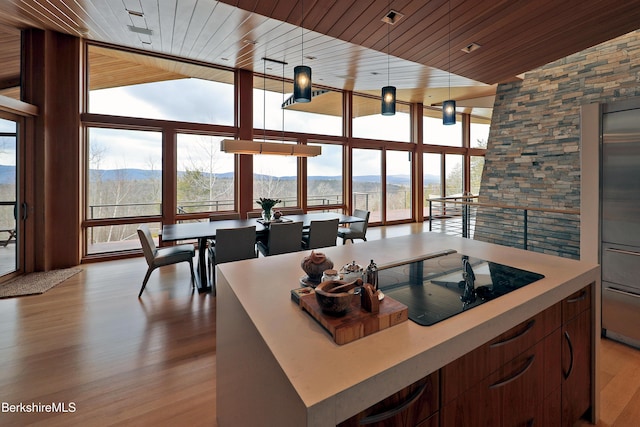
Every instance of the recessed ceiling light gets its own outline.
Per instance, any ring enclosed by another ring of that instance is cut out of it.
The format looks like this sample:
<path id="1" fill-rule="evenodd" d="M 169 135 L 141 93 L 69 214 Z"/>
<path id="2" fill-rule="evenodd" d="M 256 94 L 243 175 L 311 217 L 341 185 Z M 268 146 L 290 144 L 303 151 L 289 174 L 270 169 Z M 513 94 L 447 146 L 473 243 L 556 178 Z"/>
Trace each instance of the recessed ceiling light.
<path id="1" fill-rule="evenodd" d="M 225 57 L 222 57 L 221 60 L 224 61 L 229 61 L 229 59 Z"/>
<path id="2" fill-rule="evenodd" d="M 245 44 L 256 45 L 257 45 L 258 42 L 253 40 L 248 39 L 244 39 L 243 41 Z"/>
<path id="3" fill-rule="evenodd" d="M 310 56 L 305 56 L 305 59 L 312 60 L 316 60 L 317 58 L 318 57 Z"/>
<path id="4" fill-rule="evenodd" d="M 461 49 L 463 52 L 468 53 L 472 52 L 480 48 L 482 46 L 478 44 L 474 42 L 473 42 Z"/>
<path id="5" fill-rule="evenodd" d="M 398 21 L 404 17 L 404 15 L 394 10 L 390 10 L 381 20 L 386 23 L 393 25 L 398 22 Z"/>

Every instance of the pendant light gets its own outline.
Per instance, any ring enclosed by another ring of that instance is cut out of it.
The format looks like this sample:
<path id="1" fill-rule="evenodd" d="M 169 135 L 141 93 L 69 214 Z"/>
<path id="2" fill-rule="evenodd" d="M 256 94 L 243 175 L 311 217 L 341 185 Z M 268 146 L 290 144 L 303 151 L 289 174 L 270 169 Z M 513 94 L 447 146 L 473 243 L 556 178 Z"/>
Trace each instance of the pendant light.
<path id="1" fill-rule="evenodd" d="M 284 129 L 284 110 L 285 106 L 284 97 L 284 68 L 287 63 L 283 61 L 263 57 L 263 138 L 262 142 L 245 140 L 225 139 L 221 140 L 221 151 L 228 153 L 243 154 L 260 154 L 279 155 L 301 157 L 313 157 L 321 154 L 321 147 L 286 143 L 284 140 L 285 127 Z M 269 61 L 282 65 L 282 94 L 283 98 L 282 109 L 282 143 L 270 142 L 266 142 L 266 62 Z"/>
<path id="2" fill-rule="evenodd" d="M 301 42 L 302 64 L 294 68 L 294 91 L 293 95 L 295 102 L 304 103 L 310 102 L 312 97 L 312 79 L 311 68 L 304 65 L 304 43 L 303 39 L 304 35 L 304 28 L 303 24 L 304 20 L 304 14 L 303 1 L 301 1 L 301 8 L 302 12 L 301 23 Z"/>
<path id="3" fill-rule="evenodd" d="M 451 14 L 450 0 L 449 0 L 448 5 L 448 58 L 448 76 L 449 82 L 448 86 L 449 90 L 449 99 L 443 102 L 443 125 L 456 125 L 456 101 L 451 99 L 451 51 L 450 47 L 451 31 L 451 21 L 450 12 Z"/>
<path id="4" fill-rule="evenodd" d="M 382 20 L 388 24 L 387 39 L 387 80 L 388 78 L 387 86 L 383 87 L 381 91 L 381 114 L 385 116 L 395 115 L 396 109 L 396 87 L 389 85 L 390 75 L 390 57 L 389 53 L 390 49 L 390 26 L 392 25 L 393 19 L 390 15 L 393 13 L 390 8 L 390 0 L 388 3 L 389 15 L 387 15 L 390 21 Z"/>

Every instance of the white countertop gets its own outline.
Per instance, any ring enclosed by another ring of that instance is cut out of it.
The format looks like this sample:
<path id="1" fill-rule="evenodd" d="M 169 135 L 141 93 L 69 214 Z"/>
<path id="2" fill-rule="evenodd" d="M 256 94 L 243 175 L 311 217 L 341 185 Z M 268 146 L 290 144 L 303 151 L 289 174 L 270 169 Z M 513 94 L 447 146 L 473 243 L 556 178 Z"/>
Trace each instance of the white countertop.
<path id="1" fill-rule="evenodd" d="M 460 253 L 543 274 L 546 278 L 426 328 L 408 321 L 344 345 L 336 345 L 331 336 L 313 318 L 290 299 L 290 290 L 299 286 L 299 279 L 305 274 L 299 265 L 309 251 L 219 265 L 218 286 L 228 286 L 259 335 L 308 411 L 309 425 L 314 425 L 315 417 L 335 417 L 326 425 L 334 425 L 434 371 L 589 284 L 599 281 L 599 267 L 592 264 L 435 233 L 413 235 L 321 249 L 338 267 L 354 260 L 364 266 L 372 259 L 380 266 L 389 263 L 451 248 Z M 218 300 L 218 327 L 227 320 L 221 307 L 224 303 L 224 292 Z"/>

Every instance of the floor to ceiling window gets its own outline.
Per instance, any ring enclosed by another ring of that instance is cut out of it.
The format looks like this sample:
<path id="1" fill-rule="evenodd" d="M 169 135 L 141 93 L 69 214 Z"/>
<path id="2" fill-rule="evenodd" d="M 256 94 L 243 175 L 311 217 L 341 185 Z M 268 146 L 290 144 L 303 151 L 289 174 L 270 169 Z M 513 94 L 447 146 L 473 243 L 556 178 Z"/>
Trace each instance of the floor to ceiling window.
<path id="1" fill-rule="evenodd" d="M 445 159 L 445 197 L 455 197 L 462 196 L 463 192 L 463 182 L 464 178 L 463 173 L 463 156 L 456 154 L 446 154 Z"/>
<path id="2" fill-rule="evenodd" d="M 408 151 L 398 151 L 386 150 L 386 211 L 385 222 L 393 221 L 411 219 L 413 215 L 412 210 L 412 189 L 411 182 L 412 160 L 411 162 L 412 153 Z"/>
<path id="3" fill-rule="evenodd" d="M 395 116 L 381 116 L 379 97 L 317 87 L 312 103 L 299 104 L 291 100 L 292 87 L 276 64 L 265 68 L 269 75 L 255 74 L 250 89 L 234 88 L 236 79 L 233 71 L 88 44 L 88 107 L 82 118 L 86 136 L 86 193 L 84 222 L 85 255 L 98 255 L 108 252 L 139 248 L 135 229 L 140 222 L 147 222 L 155 232 L 164 224 L 185 221 L 206 221 L 211 212 L 257 209 L 260 196 L 281 199 L 280 207 L 297 206 L 313 210 L 365 209 L 371 212 L 370 221 L 374 223 L 409 221 L 420 214 L 413 205 L 414 155 L 422 156 L 424 204 L 430 198 L 463 193 L 464 189 L 464 158 L 472 149 L 474 174 L 482 169 L 482 144 L 475 146 L 463 140 L 462 119 L 454 126 L 443 126 L 437 112 L 426 107 L 423 121 L 424 133 L 412 142 L 412 104 L 397 102 Z M 236 170 L 242 157 L 220 151 L 220 140 L 244 134 L 253 134 L 254 140 L 286 144 L 307 144 L 321 146 L 321 156 L 308 158 L 261 154 L 253 155 L 251 172 Z M 237 91 L 252 90 L 252 130 L 237 128 L 237 111 L 248 112 L 238 103 L 249 94 L 241 94 Z M 246 205 L 246 198 L 237 199 L 241 176 L 254 178 L 248 188 L 243 186 L 242 195 L 251 190 L 251 206 Z M 486 140 L 487 127 L 473 127 L 471 139 Z M 344 118 L 344 105 L 353 105 L 350 117 Z M 344 129 L 351 129 L 350 135 L 343 135 Z M 471 190 L 477 189 L 473 180 Z"/>
<path id="4" fill-rule="evenodd" d="M 355 209 L 370 211 L 370 222 L 380 222 L 382 219 L 382 170 L 381 168 L 382 150 L 372 149 L 360 149 L 356 148 L 352 150 L 352 199 L 352 204 Z"/>
<path id="5" fill-rule="evenodd" d="M 353 137 L 377 140 L 408 142 L 411 140 L 410 114 L 410 106 L 407 104 L 396 102 L 396 115 L 384 116 L 381 115 L 381 103 L 380 99 L 354 95 L 353 98 L 353 115 L 352 119 L 353 129 Z"/>
<path id="6" fill-rule="evenodd" d="M 442 164 L 442 155 L 438 153 L 423 153 L 423 193 L 424 197 L 423 214 L 426 218 L 429 214 L 429 199 L 439 198 L 442 197 L 442 193 L 443 185 L 441 176 Z"/>
<path id="7" fill-rule="evenodd" d="M 137 223 L 133 218 L 161 215 L 162 198 L 162 133 L 155 131 L 147 131 L 90 127 L 87 131 L 87 148 L 88 178 L 86 184 L 86 219 L 95 223 L 87 228 L 87 253 L 91 254 L 136 248 L 140 246 L 136 231 Z M 123 224 L 120 220 L 128 217 L 133 219 L 130 224 Z M 153 232 L 157 234 L 158 228 Z"/>
<path id="8" fill-rule="evenodd" d="M 156 238 L 164 221 L 162 206 L 168 200 L 175 200 L 174 220 L 189 220 L 205 217 L 210 211 L 235 209 L 235 186 L 234 155 L 219 152 L 220 139 L 234 133 L 234 72 L 185 63 L 159 58 L 97 46 L 88 45 L 88 104 L 86 122 L 85 199 L 84 230 L 86 255 L 91 255 L 140 248 L 136 228 L 140 222 L 147 222 Z M 163 170 L 165 156 L 176 159 L 176 169 Z M 162 188 L 167 173 L 175 182 L 175 187 Z M 167 140 L 176 142 L 167 146 Z"/>
<path id="9" fill-rule="evenodd" d="M 282 200 L 277 207 L 284 207 L 299 206 L 298 195 L 298 179 L 297 171 L 298 159 L 292 156 L 270 155 L 262 154 L 253 156 L 253 188 L 254 202 L 253 209 L 260 209 L 256 199 L 263 198 L 269 198 Z"/>
<path id="10" fill-rule="evenodd" d="M 177 137 L 177 203 L 176 210 L 178 214 L 188 213 L 226 211 L 235 209 L 234 192 L 235 188 L 234 155 L 220 151 L 220 142 L 223 138 L 218 136 L 210 135 L 179 133 Z"/>
<path id="11" fill-rule="evenodd" d="M 320 156 L 307 158 L 307 207 L 322 206 L 339 206 L 343 205 L 343 146 L 337 144 L 317 143 L 313 143 L 309 145 L 317 145 L 321 147 L 322 153 Z"/>
<path id="12" fill-rule="evenodd" d="M 16 120 L 0 117 L 0 276 L 13 272 L 21 268 L 20 244 L 25 240 L 20 238 L 20 230 L 18 219 L 20 212 L 20 194 L 19 167 L 20 151 L 19 124 Z"/>

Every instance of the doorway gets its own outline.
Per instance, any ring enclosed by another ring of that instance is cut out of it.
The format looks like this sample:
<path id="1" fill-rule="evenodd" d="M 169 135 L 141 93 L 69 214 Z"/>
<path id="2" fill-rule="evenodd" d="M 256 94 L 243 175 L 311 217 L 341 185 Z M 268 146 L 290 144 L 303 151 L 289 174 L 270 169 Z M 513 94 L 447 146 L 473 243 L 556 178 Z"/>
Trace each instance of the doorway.
<path id="1" fill-rule="evenodd" d="M 20 151 L 20 119 L 4 113 L 0 113 L 0 280 L 10 275 L 21 272 L 23 268 L 22 249 L 22 229 L 20 220 L 22 211 L 21 182 Z"/>

